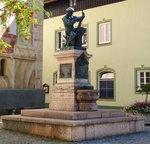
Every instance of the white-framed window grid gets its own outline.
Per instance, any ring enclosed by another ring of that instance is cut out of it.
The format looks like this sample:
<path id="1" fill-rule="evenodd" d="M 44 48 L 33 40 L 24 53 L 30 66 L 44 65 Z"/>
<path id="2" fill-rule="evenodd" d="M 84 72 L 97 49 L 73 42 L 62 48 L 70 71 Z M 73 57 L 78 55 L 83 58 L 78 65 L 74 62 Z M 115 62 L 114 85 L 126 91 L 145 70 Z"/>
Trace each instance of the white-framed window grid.
<path id="1" fill-rule="evenodd" d="M 85 27 L 86 31 L 82 37 L 82 47 L 87 47 L 87 27 L 85 25 L 84 29 Z"/>
<path id="2" fill-rule="evenodd" d="M 111 43 L 111 22 L 110 21 L 108 22 L 99 23 L 98 28 L 99 28 L 98 31 L 99 36 L 98 43 L 98 44 L 102 45 L 100 44 L 106 44 Z"/>
<path id="3" fill-rule="evenodd" d="M 60 49 L 64 48 L 66 41 L 65 35 L 65 31 L 63 29 L 62 31 L 58 31 L 56 34 L 56 50 L 60 50 Z"/>
<path id="4" fill-rule="evenodd" d="M 137 73 L 137 86 L 138 86 L 137 90 L 139 90 L 140 89 L 142 84 L 150 84 L 150 70 L 138 70 Z"/>
<path id="5" fill-rule="evenodd" d="M 65 47 L 66 40 L 65 35 L 65 30 L 60 31 L 56 32 L 56 50 L 58 51 Z M 83 47 L 87 47 L 87 28 L 85 25 L 84 27 L 86 30 L 86 31 L 82 37 L 82 45 Z"/>

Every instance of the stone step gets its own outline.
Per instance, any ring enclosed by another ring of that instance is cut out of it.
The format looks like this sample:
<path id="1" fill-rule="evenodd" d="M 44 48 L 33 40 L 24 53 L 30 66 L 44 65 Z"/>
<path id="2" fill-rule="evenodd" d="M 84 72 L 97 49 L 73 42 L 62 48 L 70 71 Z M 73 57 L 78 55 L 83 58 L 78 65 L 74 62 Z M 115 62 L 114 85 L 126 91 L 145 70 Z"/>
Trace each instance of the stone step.
<path id="1" fill-rule="evenodd" d="M 106 118 L 111 118 L 120 117 L 124 117 L 126 116 L 125 112 L 124 112 L 120 110 L 106 110 L 90 111 L 79 111 L 75 112 L 67 111 L 58 111 L 47 109 L 41 109 L 35 110 L 37 109 L 34 109 L 30 110 L 22 110 L 21 112 L 21 116 L 33 117 L 44 118 L 60 119 L 65 120 L 79 120 L 94 119 L 101 118 L 99 119 Z"/>
<path id="2" fill-rule="evenodd" d="M 18 115 L 18 116 L 14 115 L 12 116 L 4 116 L 2 117 L 3 123 L 3 128 L 5 129 L 22 132 L 24 133 L 28 133 L 32 134 L 51 138 L 55 138 L 63 140 L 72 141 L 81 141 L 91 139 L 95 139 L 103 137 L 132 133 L 144 131 L 145 127 L 144 126 L 144 117 L 130 116 L 119 117 L 107 118 L 87 119 L 85 120 L 66 120 L 58 119 L 44 118 L 30 117 Z"/>
<path id="3" fill-rule="evenodd" d="M 90 125 L 97 124 L 118 123 L 122 122 L 139 121 L 145 120 L 144 117 L 138 116 L 124 116 L 124 117 L 104 118 L 98 119 L 100 118 L 94 119 L 78 120 L 66 120 L 60 119 L 44 118 L 36 117 L 32 117 L 17 115 L 5 115 L 7 116 L 2 116 L 2 121 L 13 121 L 11 122 L 16 121 L 21 122 L 38 123 L 49 124 L 56 125 L 73 126 L 79 126 Z"/>

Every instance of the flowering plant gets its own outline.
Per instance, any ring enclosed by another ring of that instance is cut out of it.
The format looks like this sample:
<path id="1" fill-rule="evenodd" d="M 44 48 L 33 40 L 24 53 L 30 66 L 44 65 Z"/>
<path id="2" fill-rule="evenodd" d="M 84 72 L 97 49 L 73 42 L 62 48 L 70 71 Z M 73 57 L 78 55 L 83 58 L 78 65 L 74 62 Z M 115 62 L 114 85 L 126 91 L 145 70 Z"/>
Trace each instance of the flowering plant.
<path id="1" fill-rule="evenodd" d="M 137 102 L 133 104 L 132 105 L 125 108 L 127 112 L 129 112 L 133 114 L 144 114 L 149 115 L 150 113 L 150 103 L 148 102 Z"/>

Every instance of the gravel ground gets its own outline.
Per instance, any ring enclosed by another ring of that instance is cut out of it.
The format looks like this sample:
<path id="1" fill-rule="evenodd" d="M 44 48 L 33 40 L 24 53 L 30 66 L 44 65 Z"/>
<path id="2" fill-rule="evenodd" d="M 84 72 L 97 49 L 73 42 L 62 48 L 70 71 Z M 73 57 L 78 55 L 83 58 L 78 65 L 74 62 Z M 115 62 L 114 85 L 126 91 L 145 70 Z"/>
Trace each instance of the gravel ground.
<path id="1" fill-rule="evenodd" d="M 54 140 L 42 137 L 30 135 L 29 134 L 25 134 L 17 132 L 10 131 L 2 129 L 2 124 L 0 120 L 0 144 L 72 144 L 74 143 L 68 142 L 64 142 L 56 140 Z M 111 137 L 103 138 L 95 140 L 86 141 L 82 142 L 75 142 L 74 144 L 150 144 L 150 126 L 146 126 L 146 131 L 144 132 L 139 133 L 135 134 L 131 134 L 119 136 L 115 136 Z"/>

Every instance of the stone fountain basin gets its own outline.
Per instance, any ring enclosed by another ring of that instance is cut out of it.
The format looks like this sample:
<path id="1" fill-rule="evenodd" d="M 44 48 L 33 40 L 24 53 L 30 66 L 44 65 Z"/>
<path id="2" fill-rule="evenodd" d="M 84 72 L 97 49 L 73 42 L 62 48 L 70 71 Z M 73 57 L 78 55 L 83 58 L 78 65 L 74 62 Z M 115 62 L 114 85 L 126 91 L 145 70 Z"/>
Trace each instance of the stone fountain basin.
<path id="1" fill-rule="evenodd" d="M 98 95 L 98 91 L 96 90 L 77 90 L 77 96 L 76 98 L 79 105 L 79 111 L 95 111 L 97 110 L 97 106 L 96 101 L 97 101 L 99 97 Z"/>

